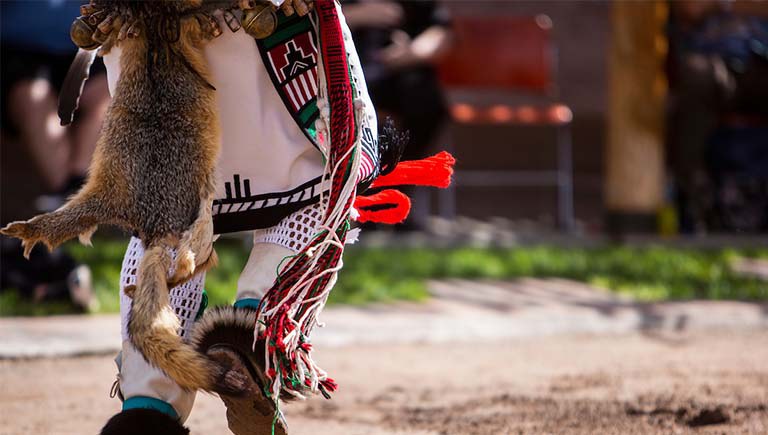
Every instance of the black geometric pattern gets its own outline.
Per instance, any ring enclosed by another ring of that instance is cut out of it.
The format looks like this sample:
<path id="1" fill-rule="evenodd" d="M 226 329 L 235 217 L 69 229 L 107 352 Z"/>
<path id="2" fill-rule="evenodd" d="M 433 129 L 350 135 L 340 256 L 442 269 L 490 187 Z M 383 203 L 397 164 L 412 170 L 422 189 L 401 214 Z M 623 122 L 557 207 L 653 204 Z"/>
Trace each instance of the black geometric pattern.
<path id="1" fill-rule="evenodd" d="M 212 210 L 214 225 L 214 232 L 217 234 L 266 228 L 276 225 L 281 219 L 298 210 L 319 200 L 321 189 L 321 177 L 316 178 L 288 191 L 255 195 L 251 195 L 250 179 L 241 179 L 240 174 L 234 174 L 232 181 L 225 182 L 225 198 L 213 200 Z"/>

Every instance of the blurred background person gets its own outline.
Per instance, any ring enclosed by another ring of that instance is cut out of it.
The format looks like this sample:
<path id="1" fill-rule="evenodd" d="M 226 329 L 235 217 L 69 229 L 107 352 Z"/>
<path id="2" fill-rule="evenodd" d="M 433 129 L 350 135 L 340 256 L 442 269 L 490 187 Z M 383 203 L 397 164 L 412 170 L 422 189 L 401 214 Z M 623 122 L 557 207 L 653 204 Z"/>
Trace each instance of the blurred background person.
<path id="1" fill-rule="evenodd" d="M 398 128 L 409 131 L 410 139 L 402 160 L 420 159 L 429 155 L 447 115 L 447 108 L 433 64 L 450 46 L 450 23 L 448 10 L 432 1 L 350 0 L 342 2 L 343 10 L 361 60 L 370 95 L 382 121 L 391 116 Z M 416 189 L 412 203 L 414 208 L 404 228 L 422 230 L 429 213 L 429 197 L 427 191 Z"/>
<path id="2" fill-rule="evenodd" d="M 671 110 L 668 125 L 669 138 L 668 155 L 676 186 L 679 217 L 681 231 L 688 233 L 716 230 L 760 231 L 768 228 L 768 120 L 768 5 L 749 1 L 671 1 L 672 9 L 669 36 L 670 47 L 669 68 Z"/>
<path id="3" fill-rule="evenodd" d="M 69 29 L 73 16 L 79 15 L 80 1 L 49 0 L 43 1 L 4 1 L 0 3 L 0 30 L 2 66 L 2 122 L 1 127 L 3 155 L 2 224 L 60 207 L 67 197 L 78 189 L 84 180 L 109 98 L 105 76 L 99 67 L 95 65 L 84 89 L 74 123 L 67 127 L 61 126 L 57 114 L 58 93 L 77 48 L 69 39 Z M 54 298 L 70 298 L 78 307 L 87 308 L 93 300 L 90 288 L 90 274 L 86 266 L 79 265 L 64 252 L 49 253 L 38 247 L 27 264 L 21 256 L 21 248 L 17 241 L 2 238 L 2 289 L 14 288 L 37 301 Z M 37 201 L 29 201 L 29 197 L 37 197 Z"/>

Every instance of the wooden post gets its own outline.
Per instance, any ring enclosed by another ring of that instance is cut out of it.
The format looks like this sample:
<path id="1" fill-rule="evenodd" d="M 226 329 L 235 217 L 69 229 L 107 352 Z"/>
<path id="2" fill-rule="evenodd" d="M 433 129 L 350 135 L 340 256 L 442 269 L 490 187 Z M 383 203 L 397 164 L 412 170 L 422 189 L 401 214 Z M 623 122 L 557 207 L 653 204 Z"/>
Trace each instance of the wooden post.
<path id="1" fill-rule="evenodd" d="M 655 231 L 656 226 L 656 214 L 663 202 L 664 188 L 664 108 L 667 86 L 664 69 L 667 47 L 665 29 L 668 13 L 668 7 L 665 1 L 617 1 L 612 3 L 612 39 L 609 57 L 609 104 L 606 158 L 606 176 L 605 195 L 608 231 L 616 233 Z"/>

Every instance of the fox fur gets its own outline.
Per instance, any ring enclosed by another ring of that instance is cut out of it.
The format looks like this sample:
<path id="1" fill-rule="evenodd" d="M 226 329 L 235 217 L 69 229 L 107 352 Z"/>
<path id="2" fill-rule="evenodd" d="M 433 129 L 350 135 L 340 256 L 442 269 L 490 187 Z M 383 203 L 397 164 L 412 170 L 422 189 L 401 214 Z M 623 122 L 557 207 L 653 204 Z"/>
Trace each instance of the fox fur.
<path id="1" fill-rule="evenodd" d="M 76 236 L 86 245 L 98 226 L 104 224 L 116 225 L 139 235 L 146 249 L 137 274 L 137 285 L 130 293 L 133 299 L 128 328 L 131 341 L 149 362 L 163 370 L 183 388 L 226 392 L 236 387 L 227 384 L 227 377 L 220 366 L 182 341 L 178 334 L 179 321 L 169 303 L 169 285 L 179 284 L 216 264 L 211 209 L 215 186 L 215 168 L 220 146 L 219 125 L 215 97 L 203 51 L 206 40 L 200 23 L 193 17 L 181 17 L 178 40 L 163 40 L 149 26 L 155 8 L 178 13 L 200 5 L 202 0 L 152 2 L 115 0 L 147 15 L 137 38 L 119 41 L 121 74 L 101 131 L 85 185 L 60 209 L 28 220 L 9 224 L 0 233 L 22 239 L 26 257 L 39 241 L 51 249 Z M 174 266 L 170 249 L 178 250 Z M 173 264 L 174 274 L 169 278 L 169 270 Z"/>

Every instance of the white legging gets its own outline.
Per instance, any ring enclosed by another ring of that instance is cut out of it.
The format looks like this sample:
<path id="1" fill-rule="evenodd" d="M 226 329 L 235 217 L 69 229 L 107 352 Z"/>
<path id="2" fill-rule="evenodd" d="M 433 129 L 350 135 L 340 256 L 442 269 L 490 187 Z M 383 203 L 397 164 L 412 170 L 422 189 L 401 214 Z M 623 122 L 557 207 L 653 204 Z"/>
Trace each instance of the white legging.
<path id="1" fill-rule="evenodd" d="M 183 390 L 161 371 L 150 365 L 130 343 L 127 325 L 132 301 L 122 290 L 127 286 L 136 284 L 136 270 L 145 251 L 140 240 L 134 237 L 130 241 L 123 262 L 120 280 L 120 300 L 122 344 L 122 351 L 116 360 L 118 365 L 120 389 L 124 399 L 140 396 L 160 399 L 173 407 L 182 422 L 186 420 L 193 406 L 195 393 Z M 317 203 L 303 208 L 288 216 L 273 227 L 253 231 L 253 245 L 247 262 L 238 280 L 235 301 L 250 298 L 260 299 L 272 285 L 276 277 L 277 269 L 284 258 L 300 251 L 313 237 L 322 215 L 322 209 Z M 201 306 L 205 274 L 201 273 L 185 283 L 170 290 L 170 302 L 180 320 L 180 335 L 186 337 L 190 333 Z"/>
<path id="2" fill-rule="evenodd" d="M 150 365 L 138 351 L 130 344 L 127 326 L 132 300 L 122 290 L 128 285 L 135 284 L 135 274 L 144 252 L 141 241 L 134 237 L 130 242 L 124 258 L 120 281 L 120 306 L 122 326 L 122 351 L 116 360 L 118 365 L 120 390 L 125 399 L 138 396 L 155 398 L 170 404 L 174 409 L 182 422 L 186 420 L 194 404 L 195 392 L 183 390 L 160 370 Z M 293 255 L 294 251 L 278 244 L 255 242 L 246 265 L 238 281 L 236 300 L 248 298 L 261 298 L 274 282 L 278 265 L 286 256 Z M 180 319 L 181 325 L 179 333 L 184 337 L 188 336 L 201 306 L 205 274 L 201 273 L 186 283 L 176 287 L 170 291 L 171 304 Z M 257 233 L 256 240 L 262 239 Z"/>

